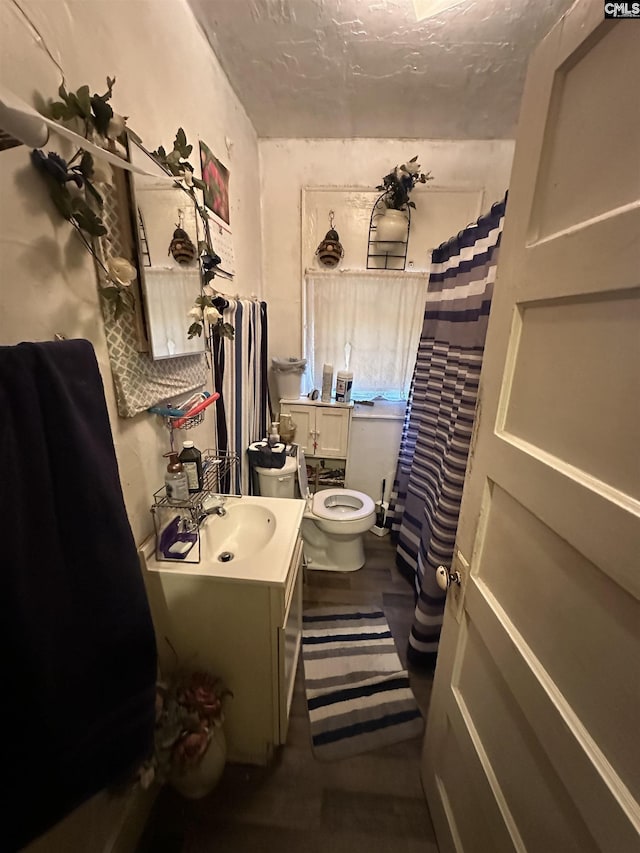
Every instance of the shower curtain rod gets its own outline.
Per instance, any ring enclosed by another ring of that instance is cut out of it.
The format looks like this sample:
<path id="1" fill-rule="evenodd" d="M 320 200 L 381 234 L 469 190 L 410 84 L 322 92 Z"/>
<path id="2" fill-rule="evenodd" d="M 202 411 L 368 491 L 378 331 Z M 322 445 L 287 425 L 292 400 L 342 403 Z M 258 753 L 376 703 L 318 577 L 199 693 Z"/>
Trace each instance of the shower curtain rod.
<path id="1" fill-rule="evenodd" d="M 224 299 L 238 301 L 242 300 L 254 302 L 263 302 L 266 301 L 256 294 L 252 294 L 249 296 L 244 296 L 238 293 L 234 294 L 226 293 L 216 288 L 209 282 L 208 286 L 213 292 L 212 298 L 220 297 Z"/>

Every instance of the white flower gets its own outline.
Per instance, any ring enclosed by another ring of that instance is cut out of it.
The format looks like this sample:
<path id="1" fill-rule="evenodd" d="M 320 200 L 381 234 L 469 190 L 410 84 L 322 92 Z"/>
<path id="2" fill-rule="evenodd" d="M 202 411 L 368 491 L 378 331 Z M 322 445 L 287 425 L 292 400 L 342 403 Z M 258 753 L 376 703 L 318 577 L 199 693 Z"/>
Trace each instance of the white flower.
<path id="1" fill-rule="evenodd" d="M 404 171 L 411 175 L 418 175 L 420 171 L 420 165 L 416 162 L 410 162 L 402 166 Z"/>
<path id="2" fill-rule="evenodd" d="M 113 117 L 110 120 L 107 129 L 106 135 L 108 139 L 117 139 L 123 132 L 126 126 L 126 122 L 123 116 L 114 113 Z"/>
<path id="3" fill-rule="evenodd" d="M 189 311 L 187 315 L 188 317 L 192 318 L 196 321 L 201 322 L 202 320 L 202 310 L 197 306 L 193 306 Z"/>
<path id="4" fill-rule="evenodd" d="M 109 258 L 106 264 L 108 270 L 109 278 L 116 284 L 120 286 L 129 286 L 132 280 L 136 278 L 137 273 L 135 267 L 127 260 L 121 257 Z"/>
<path id="5" fill-rule="evenodd" d="M 182 177 L 187 187 L 193 187 L 193 175 L 191 171 L 186 168 L 183 172 Z"/>
<path id="6" fill-rule="evenodd" d="M 211 325 L 216 323 L 222 316 L 216 307 L 206 307 L 203 312 L 205 321 Z"/>

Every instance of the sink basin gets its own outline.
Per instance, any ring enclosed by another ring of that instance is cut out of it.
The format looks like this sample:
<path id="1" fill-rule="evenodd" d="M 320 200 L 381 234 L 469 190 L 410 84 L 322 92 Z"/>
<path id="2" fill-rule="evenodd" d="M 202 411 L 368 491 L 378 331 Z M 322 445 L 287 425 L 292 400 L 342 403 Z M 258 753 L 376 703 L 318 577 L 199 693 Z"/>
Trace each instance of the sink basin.
<path id="1" fill-rule="evenodd" d="M 263 504 L 246 502 L 242 499 L 234 501 L 230 499 L 225 506 L 226 513 L 221 516 L 213 515 L 207 520 L 203 537 L 204 550 L 204 559 L 215 560 L 225 563 L 250 558 L 262 551 L 274 536 L 277 528 L 276 517 L 273 511 Z"/>
<path id="2" fill-rule="evenodd" d="M 199 529 L 199 547 L 193 547 L 184 560 L 157 560 L 155 553 L 155 537 L 150 537 L 140 548 L 147 571 L 171 575 L 208 576 L 235 582 L 283 585 L 286 580 L 290 562 L 297 542 L 305 506 L 303 500 L 260 496 L 224 496 L 225 514 L 221 516 L 214 514 L 209 515 Z"/>

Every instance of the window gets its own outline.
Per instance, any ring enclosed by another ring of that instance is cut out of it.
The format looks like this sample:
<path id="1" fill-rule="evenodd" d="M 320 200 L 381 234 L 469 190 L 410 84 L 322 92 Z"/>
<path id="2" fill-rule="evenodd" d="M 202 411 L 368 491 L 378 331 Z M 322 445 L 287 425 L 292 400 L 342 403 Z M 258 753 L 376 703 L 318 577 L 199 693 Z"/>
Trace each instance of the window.
<path id="1" fill-rule="evenodd" d="M 346 366 L 346 350 L 350 344 L 349 368 L 354 373 L 352 399 L 369 399 L 380 397 L 391 400 L 407 399 L 423 323 L 428 277 L 426 273 L 364 271 L 360 272 L 308 271 L 305 277 L 306 320 L 305 347 L 313 387 L 321 388 L 323 364 L 333 364 L 334 373 Z"/>

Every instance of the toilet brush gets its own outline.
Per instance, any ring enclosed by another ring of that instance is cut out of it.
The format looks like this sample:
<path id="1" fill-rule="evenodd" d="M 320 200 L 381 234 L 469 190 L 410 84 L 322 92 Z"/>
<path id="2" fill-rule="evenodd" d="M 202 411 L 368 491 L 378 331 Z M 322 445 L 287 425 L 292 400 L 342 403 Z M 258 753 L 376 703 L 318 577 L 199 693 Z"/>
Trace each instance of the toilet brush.
<path id="1" fill-rule="evenodd" d="M 385 489 L 386 483 L 386 479 L 383 479 L 382 482 L 381 497 L 381 501 L 378 509 L 376 515 L 376 526 L 381 528 L 384 527 L 385 518 L 384 499 Z"/>

